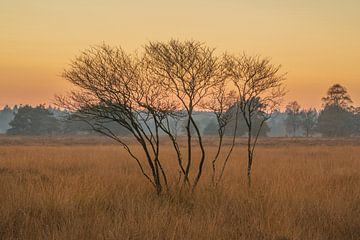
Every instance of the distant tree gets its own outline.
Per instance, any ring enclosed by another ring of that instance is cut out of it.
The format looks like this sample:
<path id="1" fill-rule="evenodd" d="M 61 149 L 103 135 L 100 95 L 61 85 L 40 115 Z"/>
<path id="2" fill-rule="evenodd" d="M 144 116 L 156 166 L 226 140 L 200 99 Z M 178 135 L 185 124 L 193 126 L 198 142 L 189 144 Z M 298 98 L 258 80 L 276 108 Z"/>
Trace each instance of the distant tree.
<path id="1" fill-rule="evenodd" d="M 256 138 L 256 134 L 258 134 L 258 137 L 268 137 L 268 133 L 270 132 L 270 128 L 268 125 L 267 121 L 263 122 L 261 121 L 263 120 L 262 113 L 260 114 L 256 114 L 254 115 L 253 126 L 252 136 Z M 245 134 L 248 134 L 248 129 L 245 121 L 242 121 L 242 125 L 241 123 L 239 127 L 240 130 L 238 131 L 242 131 L 244 128 Z"/>
<path id="2" fill-rule="evenodd" d="M 314 132 L 316 127 L 318 115 L 316 109 L 308 108 L 310 109 L 303 109 L 301 112 L 301 126 L 305 133 L 306 138 L 307 137 L 311 136 Z"/>
<path id="3" fill-rule="evenodd" d="M 19 108 L 18 104 L 17 106 L 16 104 L 13 108 L 13 113 L 16 114 Z"/>
<path id="4" fill-rule="evenodd" d="M 5 106 L 1 111 L 1 113 L 10 114 L 14 111 L 7 105 L 5 105 Z"/>
<path id="5" fill-rule="evenodd" d="M 354 131 L 355 127 L 354 122 L 354 117 L 353 113 L 348 110 L 337 105 L 329 105 L 322 110 L 319 115 L 317 127 L 317 131 L 323 135 L 321 136 L 328 137 L 347 137 L 351 135 Z"/>
<path id="6" fill-rule="evenodd" d="M 62 130 L 63 134 L 69 135 L 86 134 L 90 134 L 94 133 L 94 132 L 90 126 L 85 122 L 78 119 L 77 120 L 76 114 L 66 113 L 65 115 L 60 117 L 62 125 Z"/>
<path id="7" fill-rule="evenodd" d="M 355 128 L 354 119 L 353 107 L 351 106 L 352 100 L 345 87 L 344 87 L 339 84 L 335 84 L 329 88 L 326 96 L 322 98 L 324 109 L 320 112 L 318 120 L 317 131 L 326 137 L 342 137 L 349 136 L 353 133 Z"/>
<path id="8" fill-rule="evenodd" d="M 287 116 L 286 112 L 276 111 L 275 111 L 267 123 L 269 127 L 270 131 L 269 131 L 268 135 L 272 137 L 281 137 L 286 135 L 286 127 L 285 120 Z"/>
<path id="9" fill-rule="evenodd" d="M 59 122 L 53 115 L 44 105 L 40 105 L 36 107 L 32 107 L 28 105 L 19 108 L 14 118 L 10 123 L 11 128 L 7 130 L 7 134 L 14 135 L 45 135 L 57 133 L 59 130 L 60 126 Z"/>
<path id="10" fill-rule="evenodd" d="M 0 131 L 1 133 L 5 133 L 10 127 L 9 123 L 11 122 L 14 117 L 14 113 L 12 109 L 7 105 L 0 111 Z"/>
<path id="11" fill-rule="evenodd" d="M 350 108 L 350 104 L 352 103 L 352 100 L 350 96 L 347 91 L 347 89 L 339 84 L 335 84 L 329 88 L 327 92 L 327 95 L 324 97 L 322 99 L 324 106 L 325 107 L 334 105 L 344 109 L 346 109 Z"/>
<path id="12" fill-rule="evenodd" d="M 285 121 L 286 126 L 286 130 L 287 132 L 292 134 L 292 136 L 296 136 L 296 134 L 298 130 L 301 125 L 301 108 L 299 104 L 295 101 L 291 101 L 293 102 L 289 102 L 286 107 L 286 113 L 287 115 Z"/>
<path id="13" fill-rule="evenodd" d="M 62 126 L 62 133 L 65 134 L 93 134 L 98 135 L 99 133 L 93 130 L 93 128 L 88 123 L 95 124 L 94 120 L 92 118 L 86 119 L 81 118 L 83 117 L 79 117 L 80 113 L 74 112 L 76 113 L 67 113 L 66 115 L 62 114 L 61 118 Z M 130 134 L 130 132 L 125 128 L 111 121 L 107 122 L 102 125 L 110 130 L 115 134 L 121 136 L 126 136 Z"/>

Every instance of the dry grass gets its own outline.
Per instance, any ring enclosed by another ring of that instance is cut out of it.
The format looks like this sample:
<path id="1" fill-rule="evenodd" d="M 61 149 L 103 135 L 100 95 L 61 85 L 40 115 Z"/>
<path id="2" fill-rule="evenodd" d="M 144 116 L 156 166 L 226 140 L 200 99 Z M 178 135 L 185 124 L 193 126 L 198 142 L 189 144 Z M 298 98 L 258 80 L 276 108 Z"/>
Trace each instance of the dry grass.
<path id="1" fill-rule="evenodd" d="M 353 239 L 360 240 L 360 149 L 358 140 L 344 140 L 340 141 L 326 140 L 266 140 L 259 146 L 254 165 L 253 185 L 251 191 L 246 188 L 244 150 L 241 146 L 237 149 L 230 165 L 223 185 L 217 191 L 207 188 L 208 177 L 202 178 L 202 184 L 195 195 L 165 195 L 161 197 L 155 196 L 150 186 L 146 184 L 135 165 L 120 148 L 106 141 L 81 141 L 61 139 L 51 141 L 44 139 L 10 139 L 0 138 L 0 239 L 279 239 Z M 167 159 L 172 159 L 171 153 L 166 151 Z M 72 146 L 68 143 L 77 143 Z"/>

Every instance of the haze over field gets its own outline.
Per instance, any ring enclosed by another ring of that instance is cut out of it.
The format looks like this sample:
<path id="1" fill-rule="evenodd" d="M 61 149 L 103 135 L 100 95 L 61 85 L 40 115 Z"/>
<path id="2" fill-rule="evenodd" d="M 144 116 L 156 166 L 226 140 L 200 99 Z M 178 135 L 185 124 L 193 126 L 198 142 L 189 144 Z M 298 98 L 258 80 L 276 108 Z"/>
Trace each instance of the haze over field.
<path id="1" fill-rule="evenodd" d="M 61 93 L 69 89 L 69 85 L 60 76 L 73 57 L 88 46 L 104 42 L 114 45 L 120 45 L 128 51 L 138 49 L 149 41 L 157 40 L 165 41 L 171 38 L 200 40 L 205 42 L 210 46 L 217 47 L 219 51 L 244 52 L 251 54 L 258 54 L 271 57 L 274 63 L 283 65 L 283 69 L 288 72 L 286 84 L 288 91 L 285 102 L 296 99 L 305 107 L 320 107 L 321 101 L 320 96 L 324 95 L 329 86 L 335 83 L 340 83 L 348 88 L 354 102 L 360 102 L 360 69 L 359 65 L 360 49 L 360 2 L 356 0 L 333 1 L 294 1 L 237 1 L 233 0 L 221 1 L 160 1 L 101 1 L 97 0 L 85 1 L 56 1 L 40 0 L 36 1 L 2 0 L 0 4 L 0 106 L 24 103 L 36 104 L 53 102 L 54 93 Z"/>

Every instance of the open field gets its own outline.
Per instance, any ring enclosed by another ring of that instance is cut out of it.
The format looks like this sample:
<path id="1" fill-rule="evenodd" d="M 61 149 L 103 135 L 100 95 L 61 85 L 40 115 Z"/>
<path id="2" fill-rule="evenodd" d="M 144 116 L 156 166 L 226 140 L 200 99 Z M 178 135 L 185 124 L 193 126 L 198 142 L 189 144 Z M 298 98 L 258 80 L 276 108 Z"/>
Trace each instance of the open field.
<path id="1" fill-rule="evenodd" d="M 0 137 L 0 239 L 270 239 L 284 240 L 289 239 L 308 240 L 327 239 L 360 239 L 360 139 L 329 140 L 283 139 L 262 139 L 256 153 L 253 172 L 253 185 L 250 191 L 246 188 L 245 167 L 245 151 L 242 144 L 236 148 L 228 168 L 222 185 L 216 190 L 209 188 L 209 176 L 204 176 L 199 187 L 194 195 L 184 194 L 180 196 L 173 193 L 157 197 L 139 172 L 136 165 L 116 144 L 104 139 L 68 138 L 51 139 L 41 138 L 12 138 Z M 163 156 L 172 161 L 172 151 L 164 146 Z M 214 153 L 215 147 L 211 145 L 208 149 L 210 155 Z M 171 168 L 171 163 L 165 167 Z"/>

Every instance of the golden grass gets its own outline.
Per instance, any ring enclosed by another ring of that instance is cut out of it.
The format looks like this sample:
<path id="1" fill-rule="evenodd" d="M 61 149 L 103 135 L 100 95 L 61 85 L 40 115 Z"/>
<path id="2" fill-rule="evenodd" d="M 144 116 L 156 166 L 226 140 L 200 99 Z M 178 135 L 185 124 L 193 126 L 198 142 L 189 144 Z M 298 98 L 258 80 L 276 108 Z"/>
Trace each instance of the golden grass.
<path id="1" fill-rule="evenodd" d="M 292 141 L 285 139 L 262 140 L 255 157 L 252 189 L 248 191 L 245 180 L 245 152 L 242 146 L 236 149 L 221 187 L 215 191 L 208 187 L 209 176 L 202 178 L 200 187 L 193 196 L 187 194 L 179 195 L 173 194 L 157 197 L 139 172 L 136 165 L 118 146 L 103 140 L 98 141 L 59 139 L 55 141 L 40 139 L 0 138 L 0 157 L 0 239 L 279 239 L 310 239 L 360 239 L 360 149 L 358 140 L 300 140 Z M 173 157 L 169 149 L 165 149 L 164 155 L 169 162 Z M 215 152 L 213 146 L 208 152 Z"/>

